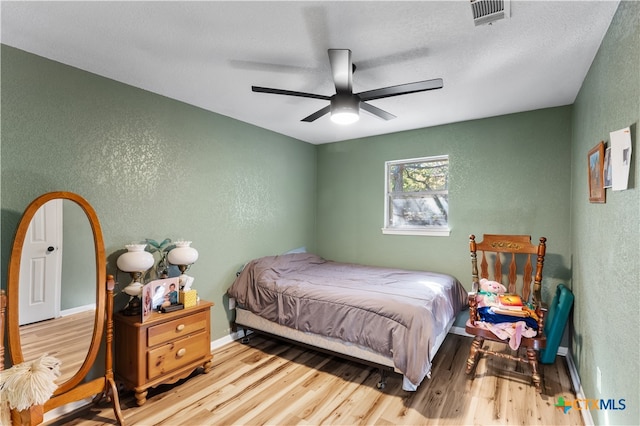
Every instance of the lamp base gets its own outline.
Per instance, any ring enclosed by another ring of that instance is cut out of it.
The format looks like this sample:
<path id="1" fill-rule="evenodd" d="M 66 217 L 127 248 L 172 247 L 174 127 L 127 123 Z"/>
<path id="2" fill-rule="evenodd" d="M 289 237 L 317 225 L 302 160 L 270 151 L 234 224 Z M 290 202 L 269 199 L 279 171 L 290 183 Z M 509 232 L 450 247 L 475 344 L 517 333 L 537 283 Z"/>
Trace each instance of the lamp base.
<path id="1" fill-rule="evenodd" d="M 124 316 L 141 316 L 142 312 L 142 304 L 140 298 L 137 296 L 133 296 L 130 300 L 128 304 L 121 312 Z"/>

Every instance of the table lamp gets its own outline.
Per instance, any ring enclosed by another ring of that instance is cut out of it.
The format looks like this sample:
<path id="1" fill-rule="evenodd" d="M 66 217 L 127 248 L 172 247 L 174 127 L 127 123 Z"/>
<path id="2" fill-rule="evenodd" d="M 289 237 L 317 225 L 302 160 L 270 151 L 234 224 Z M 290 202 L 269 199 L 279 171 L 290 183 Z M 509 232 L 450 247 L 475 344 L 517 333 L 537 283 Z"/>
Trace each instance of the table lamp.
<path id="1" fill-rule="evenodd" d="M 122 312 L 125 315 L 133 316 L 134 315 L 141 315 L 141 300 L 139 296 L 142 292 L 143 286 L 142 279 L 145 272 L 152 267 L 155 262 L 153 255 L 145 250 L 147 244 L 130 244 L 125 246 L 127 252 L 123 253 L 117 260 L 117 267 L 122 271 L 131 273 L 132 282 L 122 290 L 131 297 L 128 304 Z"/>
<path id="2" fill-rule="evenodd" d="M 198 258 L 198 251 L 190 246 L 191 241 L 178 241 L 174 244 L 177 246 L 168 253 L 168 261 L 172 264 L 177 266 L 181 272 L 180 279 L 181 290 L 186 291 L 190 290 L 190 287 L 193 279 L 185 274 L 185 272 L 190 265 L 194 263 Z"/>

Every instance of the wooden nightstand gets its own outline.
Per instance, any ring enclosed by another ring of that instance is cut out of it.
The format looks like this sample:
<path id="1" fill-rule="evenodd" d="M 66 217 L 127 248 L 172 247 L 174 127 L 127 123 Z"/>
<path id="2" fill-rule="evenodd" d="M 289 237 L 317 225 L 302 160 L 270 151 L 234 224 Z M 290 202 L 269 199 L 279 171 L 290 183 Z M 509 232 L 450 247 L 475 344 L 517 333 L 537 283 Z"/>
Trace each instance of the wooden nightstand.
<path id="1" fill-rule="evenodd" d="M 137 403 L 141 407 L 146 401 L 147 389 L 162 384 L 173 383 L 188 376 L 198 367 L 203 367 L 206 374 L 211 370 L 212 355 L 210 349 L 210 310 L 214 303 L 200 300 L 196 306 L 168 313 L 154 312 L 143 324 L 140 317 L 125 316 L 119 313 L 114 314 L 115 375 L 117 380 L 123 383 L 126 388 L 134 390 Z"/>

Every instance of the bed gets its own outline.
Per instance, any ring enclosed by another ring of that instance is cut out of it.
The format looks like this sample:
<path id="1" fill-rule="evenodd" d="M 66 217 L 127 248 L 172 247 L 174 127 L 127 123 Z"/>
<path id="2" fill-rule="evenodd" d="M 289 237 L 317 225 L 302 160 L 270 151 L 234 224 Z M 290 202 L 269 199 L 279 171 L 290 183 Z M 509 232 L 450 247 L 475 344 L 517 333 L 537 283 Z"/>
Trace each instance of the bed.
<path id="1" fill-rule="evenodd" d="M 432 360 L 459 312 L 467 305 L 467 292 L 456 278 L 442 273 L 393 269 L 330 261 L 311 253 L 295 253 L 283 255 L 262 257 L 251 261 L 244 267 L 228 291 L 229 296 L 236 302 L 236 326 L 268 334 L 390 369 L 403 375 L 403 389 L 413 392 L 430 373 Z"/>

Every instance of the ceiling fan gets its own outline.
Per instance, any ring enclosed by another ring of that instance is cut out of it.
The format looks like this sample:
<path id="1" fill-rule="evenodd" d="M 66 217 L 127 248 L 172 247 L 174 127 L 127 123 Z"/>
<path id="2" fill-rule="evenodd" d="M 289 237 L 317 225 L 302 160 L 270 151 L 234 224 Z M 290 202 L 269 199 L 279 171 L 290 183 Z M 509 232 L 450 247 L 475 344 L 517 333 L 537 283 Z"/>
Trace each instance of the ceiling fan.
<path id="1" fill-rule="evenodd" d="M 328 100 L 331 104 L 300 120 L 306 122 L 312 122 L 330 112 L 332 121 L 342 124 L 348 124 L 359 120 L 359 110 L 362 109 L 384 120 L 390 120 L 397 117 L 368 103 L 368 101 L 406 94 L 443 88 L 443 80 L 440 78 L 404 84 L 366 91 L 354 94 L 352 90 L 352 78 L 356 67 L 352 63 L 350 49 L 329 49 L 328 52 L 336 93 L 331 96 L 302 92 L 256 86 L 252 86 L 252 92 L 258 92 L 301 97 Z"/>

